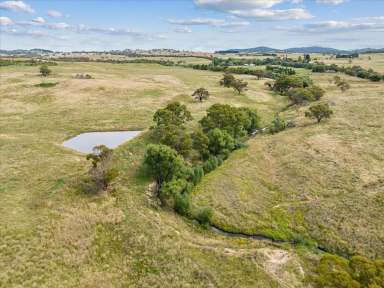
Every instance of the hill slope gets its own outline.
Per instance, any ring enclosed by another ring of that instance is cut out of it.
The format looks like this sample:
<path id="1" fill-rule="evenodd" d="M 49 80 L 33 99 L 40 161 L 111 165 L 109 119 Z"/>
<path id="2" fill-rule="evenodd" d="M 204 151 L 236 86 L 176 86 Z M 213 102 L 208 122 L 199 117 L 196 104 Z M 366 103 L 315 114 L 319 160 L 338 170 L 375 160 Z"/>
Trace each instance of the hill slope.
<path id="1" fill-rule="evenodd" d="M 384 121 L 380 107 L 384 107 L 384 92 L 382 85 L 360 80 L 349 78 L 352 88 L 344 94 L 337 90 L 329 81 L 331 76 L 323 75 L 313 77 L 327 90 L 326 99 L 335 111 L 334 119 L 317 125 L 303 117 L 305 107 L 285 112 L 290 117 L 296 119 L 297 127 L 272 136 L 268 135 L 257 137 L 249 141 L 249 147 L 236 152 L 223 166 L 206 177 L 195 191 L 195 203 L 215 207 L 215 224 L 230 230 L 267 234 L 280 239 L 291 239 L 305 243 L 314 241 L 328 250 L 341 255 L 360 254 L 376 257 L 384 257 L 384 230 L 379 227 L 384 227 L 384 157 Z"/>

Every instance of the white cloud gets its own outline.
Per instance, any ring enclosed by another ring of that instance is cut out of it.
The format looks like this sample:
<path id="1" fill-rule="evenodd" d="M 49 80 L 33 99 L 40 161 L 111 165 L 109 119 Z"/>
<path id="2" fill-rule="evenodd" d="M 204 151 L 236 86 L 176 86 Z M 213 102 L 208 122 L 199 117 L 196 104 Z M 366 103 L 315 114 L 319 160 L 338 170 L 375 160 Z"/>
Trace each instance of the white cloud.
<path id="1" fill-rule="evenodd" d="M 192 30 L 189 28 L 178 28 L 174 30 L 174 32 L 179 33 L 192 33 Z"/>
<path id="2" fill-rule="evenodd" d="M 317 3 L 322 4 L 335 5 L 339 5 L 347 1 L 345 0 L 316 0 Z"/>
<path id="3" fill-rule="evenodd" d="M 233 21 L 227 22 L 227 21 L 223 19 L 207 18 L 197 18 L 193 19 L 176 19 L 178 20 L 172 19 L 168 20 L 169 24 L 184 25 L 201 25 L 221 27 L 241 27 L 250 25 L 250 22 L 246 21 Z"/>
<path id="4" fill-rule="evenodd" d="M 250 22 L 246 21 L 235 21 L 231 22 L 227 22 L 219 26 L 224 27 L 240 27 L 249 26 L 250 24 Z"/>
<path id="5" fill-rule="evenodd" d="M 183 25 L 205 25 L 216 26 L 223 25 L 225 22 L 226 21 L 222 19 L 206 18 L 197 18 L 193 19 L 181 19 L 177 20 L 171 19 L 167 21 L 172 24 Z"/>
<path id="6" fill-rule="evenodd" d="M 289 2 L 293 4 L 297 4 L 302 2 L 302 0 L 239 0 L 235 1 L 231 0 L 195 0 L 195 4 L 199 7 L 218 11 L 225 12 L 238 17 L 244 17 L 270 21 L 271 20 L 307 19 L 312 18 L 310 12 L 302 8 L 295 8 L 282 10 L 274 9 L 270 9 L 276 5 L 285 2 Z"/>
<path id="7" fill-rule="evenodd" d="M 0 3 L 0 9 L 15 11 L 22 12 L 30 13 L 34 13 L 34 10 L 27 4 L 22 1 L 5 1 Z"/>
<path id="8" fill-rule="evenodd" d="M 254 18 L 260 20 L 276 21 L 277 20 L 287 20 L 296 19 L 294 20 L 303 19 L 309 19 L 313 17 L 307 10 L 299 8 L 293 9 L 280 10 L 266 9 L 262 9 L 240 10 L 235 10 L 231 11 L 232 14 L 241 17 Z"/>
<path id="9" fill-rule="evenodd" d="M 53 17 L 61 17 L 63 16 L 62 13 L 56 10 L 49 10 L 47 13 L 48 16 Z"/>
<path id="10" fill-rule="evenodd" d="M 46 22 L 44 18 L 42 17 L 38 17 L 34 19 L 31 21 L 38 24 L 44 24 Z"/>
<path id="11" fill-rule="evenodd" d="M 0 17 L 0 26 L 9 26 L 14 24 L 12 20 L 10 18 L 6 17 Z"/>
<path id="12" fill-rule="evenodd" d="M 45 26 L 50 29 L 61 30 L 67 29 L 71 27 L 70 25 L 64 22 L 61 22 L 57 23 L 50 23 Z"/>
<path id="13" fill-rule="evenodd" d="M 354 20 L 352 21 L 328 21 L 315 23 L 307 24 L 301 26 L 287 27 L 281 27 L 277 29 L 298 32 L 321 33 L 343 32 L 352 31 L 371 31 L 384 32 L 384 23 L 382 18 L 378 17 L 377 21 L 372 21 L 366 22 Z"/>
<path id="14" fill-rule="evenodd" d="M 199 7 L 215 10 L 224 11 L 229 12 L 227 11 L 235 10 L 258 9 L 263 9 L 270 8 L 277 4 L 288 1 L 296 3 L 299 1 L 292 0 L 294 1 L 284 0 L 229 0 L 195 0 L 196 5 Z"/>

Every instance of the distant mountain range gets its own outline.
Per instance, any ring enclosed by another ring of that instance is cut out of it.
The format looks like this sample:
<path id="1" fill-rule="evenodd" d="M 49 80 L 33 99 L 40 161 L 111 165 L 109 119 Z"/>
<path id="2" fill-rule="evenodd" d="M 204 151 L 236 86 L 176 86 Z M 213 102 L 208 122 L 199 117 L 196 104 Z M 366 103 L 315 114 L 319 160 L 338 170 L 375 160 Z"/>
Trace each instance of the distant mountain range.
<path id="1" fill-rule="evenodd" d="M 53 51 L 44 49 L 31 49 L 27 50 L 23 49 L 9 50 L 4 50 L 0 49 L 0 54 L 5 55 L 32 55 L 30 56 L 43 54 L 50 53 L 54 53 Z"/>
<path id="2" fill-rule="evenodd" d="M 333 48 L 321 47 L 317 46 L 305 47 L 294 48 L 282 49 L 278 49 L 262 46 L 259 47 L 243 49 L 231 49 L 219 51 L 216 51 L 216 53 L 245 53 L 243 54 L 250 53 L 313 53 L 336 54 L 341 54 L 364 53 L 384 53 L 384 48 L 380 49 L 376 49 L 368 48 L 352 50 L 341 50 Z"/>
<path id="3" fill-rule="evenodd" d="M 305 47 L 282 49 L 277 49 L 269 47 L 263 46 L 258 47 L 243 49 L 232 49 L 217 51 L 214 53 L 242 53 L 246 54 L 251 53 L 264 53 L 268 54 L 275 53 L 298 53 L 309 54 L 313 53 L 334 54 L 342 54 L 365 53 L 384 53 L 384 48 L 378 49 L 368 48 L 352 50 L 341 50 L 333 48 L 322 47 L 318 46 Z M 38 56 L 36 55 L 55 53 L 55 52 L 50 50 L 44 49 L 40 49 L 36 48 L 34 49 L 26 49 L 6 50 L 0 49 L 0 55 L 15 55 Z M 127 49 L 122 51 L 109 51 L 109 52 L 114 53 L 118 52 L 120 53 L 129 51 L 134 52 L 141 54 L 145 53 L 150 54 L 157 54 L 165 52 L 172 54 L 183 53 L 194 53 L 196 52 L 181 51 L 170 49 L 163 49 L 141 50 L 131 50 Z M 92 53 L 100 53 L 102 52 L 92 51 Z M 103 51 L 103 53 L 109 53 L 107 51 Z M 88 53 L 84 51 L 80 53 Z"/>

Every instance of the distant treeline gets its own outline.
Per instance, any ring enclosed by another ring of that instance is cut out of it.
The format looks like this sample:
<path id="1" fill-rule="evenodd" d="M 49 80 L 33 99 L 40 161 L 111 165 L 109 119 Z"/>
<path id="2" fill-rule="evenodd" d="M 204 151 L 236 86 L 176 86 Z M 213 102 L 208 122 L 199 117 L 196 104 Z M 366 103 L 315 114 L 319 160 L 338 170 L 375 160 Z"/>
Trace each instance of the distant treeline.
<path id="1" fill-rule="evenodd" d="M 216 66 L 212 64 L 191 64 L 187 65 L 182 65 L 183 67 L 190 68 L 197 70 L 207 70 L 217 72 L 224 72 L 228 73 L 237 74 L 253 75 L 259 78 L 266 78 L 275 79 L 282 75 L 292 75 L 296 74 L 296 70 L 286 67 L 279 67 L 268 65 L 265 70 L 258 70 L 246 67 L 240 67 L 220 66 Z"/>
<path id="2" fill-rule="evenodd" d="M 337 53 L 336 58 L 348 58 L 346 59 L 355 58 L 359 58 L 359 54 L 358 53 L 355 53 L 351 54 L 338 54 Z"/>
<path id="3" fill-rule="evenodd" d="M 289 59 L 274 58 L 258 59 L 236 59 L 230 58 L 224 59 L 218 58 L 214 58 L 212 62 L 213 66 L 225 67 L 236 66 L 252 65 L 256 66 L 271 65 L 276 65 L 286 67 L 298 68 L 302 68 L 310 70 L 313 72 L 323 73 L 328 72 L 337 72 L 344 73 L 348 75 L 370 80 L 373 81 L 379 81 L 384 80 L 384 75 L 381 74 L 371 69 L 365 69 L 360 66 L 346 67 L 343 66 L 341 67 L 335 64 L 325 64 L 321 62 L 317 62 L 311 63 L 311 62 Z"/>
<path id="4" fill-rule="evenodd" d="M 58 65 L 56 62 L 52 61 L 46 61 L 33 59 L 23 60 L 5 59 L 0 59 L 0 67 L 7 66 L 17 65 L 34 66 L 38 66 L 43 64 L 46 65 L 50 66 L 54 66 Z"/>

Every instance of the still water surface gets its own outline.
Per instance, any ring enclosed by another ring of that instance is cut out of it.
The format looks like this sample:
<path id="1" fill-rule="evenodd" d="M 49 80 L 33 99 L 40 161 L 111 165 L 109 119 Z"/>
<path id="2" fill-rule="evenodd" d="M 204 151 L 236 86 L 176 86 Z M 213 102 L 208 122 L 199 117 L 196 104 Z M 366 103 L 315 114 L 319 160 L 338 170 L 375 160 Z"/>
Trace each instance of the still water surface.
<path id="1" fill-rule="evenodd" d="M 75 150 L 82 153 L 91 153 L 93 148 L 94 147 L 100 145 L 104 145 L 111 149 L 113 149 L 125 142 L 132 139 L 137 136 L 142 132 L 140 131 L 116 131 L 114 132 L 93 132 L 83 133 L 76 136 L 64 142 L 63 145 L 68 148 Z"/>

